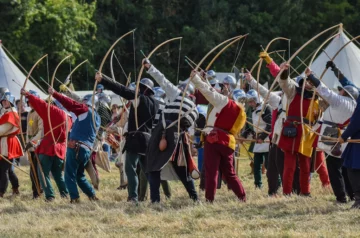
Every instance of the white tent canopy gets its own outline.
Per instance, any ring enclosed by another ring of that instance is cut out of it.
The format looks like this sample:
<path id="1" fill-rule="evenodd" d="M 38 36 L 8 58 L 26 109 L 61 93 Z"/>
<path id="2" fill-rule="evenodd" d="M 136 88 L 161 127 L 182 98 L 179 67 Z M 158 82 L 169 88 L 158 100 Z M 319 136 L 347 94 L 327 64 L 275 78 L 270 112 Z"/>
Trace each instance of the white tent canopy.
<path id="1" fill-rule="evenodd" d="M 104 90 L 103 92 L 111 98 L 111 104 L 123 105 L 122 104 L 122 102 L 119 95 L 116 94 L 109 90 Z M 93 94 L 93 91 L 75 91 L 74 93 L 78 95 L 78 96 L 82 98 L 87 95 L 89 94 Z"/>
<path id="2" fill-rule="evenodd" d="M 1 40 L 0 43 L 0 87 L 4 87 L 8 88 L 10 92 L 14 95 L 16 99 L 20 99 L 20 91 L 21 87 L 17 84 L 13 82 L 13 79 L 21 85 L 23 85 L 25 81 L 26 77 L 19 69 L 10 59 L 2 47 Z M 39 93 L 39 94 L 41 98 L 45 98 L 47 94 L 45 94 L 29 80 L 26 86 L 26 90 L 33 90 Z"/>
<path id="3" fill-rule="evenodd" d="M 341 70 L 345 77 L 354 83 L 358 88 L 360 85 L 360 49 L 352 42 L 340 51 L 340 52 L 334 61 L 337 67 Z M 329 57 L 333 57 L 343 45 L 350 41 L 341 28 L 338 35 L 334 38 L 325 49 L 325 52 L 330 56 L 328 57 L 323 51 L 316 59 L 311 66 L 311 70 L 315 72 L 316 76 L 320 77 L 325 68 L 326 62 L 330 60 Z M 331 89 L 335 88 L 340 84 L 334 74 L 329 67 L 326 73 L 322 79 L 325 84 Z"/>

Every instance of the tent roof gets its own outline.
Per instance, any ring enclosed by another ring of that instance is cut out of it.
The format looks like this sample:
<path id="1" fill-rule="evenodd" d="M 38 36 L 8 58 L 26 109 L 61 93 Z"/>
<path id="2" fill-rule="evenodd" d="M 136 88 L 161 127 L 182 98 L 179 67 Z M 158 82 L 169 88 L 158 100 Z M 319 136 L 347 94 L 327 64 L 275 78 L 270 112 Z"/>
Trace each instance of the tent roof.
<path id="1" fill-rule="evenodd" d="M 14 95 L 16 99 L 20 99 L 20 91 L 21 87 L 17 84 L 13 82 L 13 78 L 14 79 L 21 85 L 23 85 L 25 81 L 26 77 L 20 70 L 10 59 L 7 55 L 2 47 L 1 40 L 0 43 L 0 87 L 4 87 L 8 88 L 10 92 Z M 33 90 L 38 92 L 41 98 L 45 98 L 46 94 L 42 91 L 29 80 L 26 86 L 26 90 Z"/>
<path id="2" fill-rule="evenodd" d="M 352 42 L 343 48 L 335 59 L 334 62 L 344 75 L 357 86 L 360 87 L 360 49 Z M 339 36 L 338 36 L 333 39 L 325 49 L 325 52 L 329 55 L 327 56 L 323 51 L 316 59 L 311 66 L 312 70 L 319 78 L 325 68 L 326 62 L 330 60 L 329 57 L 333 57 L 340 48 L 348 42 L 350 41 L 341 28 Z M 328 69 L 322 80 L 330 89 L 336 88 L 339 84 L 338 80 L 330 69 Z"/>

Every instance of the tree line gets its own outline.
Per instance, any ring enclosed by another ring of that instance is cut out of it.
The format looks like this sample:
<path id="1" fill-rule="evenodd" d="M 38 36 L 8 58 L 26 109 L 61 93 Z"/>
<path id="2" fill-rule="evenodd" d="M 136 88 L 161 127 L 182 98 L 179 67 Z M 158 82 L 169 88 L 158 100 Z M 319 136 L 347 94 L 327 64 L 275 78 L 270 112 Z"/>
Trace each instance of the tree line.
<path id="1" fill-rule="evenodd" d="M 90 63 L 80 68 L 73 76 L 73 82 L 77 90 L 92 90 L 94 74 L 106 52 L 113 42 L 126 32 L 136 28 L 135 34 L 125 37 L 115 48 L 115 54 L 126 74 L 132 72 L 132 81 L 139 70 L 142 58 L 141 49 L 146 55 L 157 45 L 168 39 L 180 36 L 184 38 L 180 41 L 175 41 L 161 48 L 150 60 L 173 82 L 187 78 L 191 69 L 184 61 L 184 55 L 197 62 L 213 47 L 226 39 L 239 35 L 249 33 L 248 37 L 226 50 L 213 65 L 214 71 L 227 72 L 231 71 L 235 58 L 239 54 L 235 65 L 239 68 L 243 67 L 250 68 L 256 62 L 261 46 L 265 47 L 271 39 L 280 36 L 292 39 L 289 45 L 287 41 L 278 41 L 269 50 L 285 50 L 281 55 L 286 59 L 309 39 L 324 29 L 342 22 L 346 30 L 356 37 L 360 31 L 359 18 L 360 0 L 248 0 L 104 0 L 100 1 L 84 0 L 0 0 L 0 40 L 26 69 L 30 68 L 38 58 L 47 53 L 49 54 L 48 61 L 44 61 L 34 72 L 35 77 L 47 78 L 49 68 L 50 75 L 60 60 L 70 53 L 74 56 L 61 66 L 57 78 L 63 81 L 70 70 L 83 60 L 88 59 Z M 330 32 L 305 49 L 299 56 L 305 59 L 325 39 L 330 36 Z M 115 58 L 113 63 L 116 80 L 125 84 L 126 78 Z M 110 76 L 110 63 L 109 58 L 102 71 Z M 270 79 L 266 70 L 262 70 L 262 83 Z M 280 56 L 274 55 L 275 61 L 282 62 Z M 294 64 L 301 64 L 295 60 Z M 178 64 L 180 67 L 178 76 Z M 39 81 L 45 88 L 45 84 Z"/>

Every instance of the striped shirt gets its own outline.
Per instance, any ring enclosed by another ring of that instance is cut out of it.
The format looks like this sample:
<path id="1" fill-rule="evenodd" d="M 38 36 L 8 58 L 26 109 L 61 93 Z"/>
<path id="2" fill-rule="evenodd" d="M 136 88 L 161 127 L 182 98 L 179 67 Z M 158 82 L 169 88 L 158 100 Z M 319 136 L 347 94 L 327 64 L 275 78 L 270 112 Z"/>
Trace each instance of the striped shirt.
<path id="1" fill-rule="evenodd" d="M 180 107 L 182 99 L 182 95 L 181 94 L 176 97 L 174 101 L 170 102 L 168 102 L 163 110 L 163 113 L 165 117 L 165 120 L 168 121 L 173 122 L 178 120 L 180 111 Z M 187 114 L 183 117 L 186 118 L 190 125 L 193 125 L 198 117 L 198 111 L 197 111 L 195 103 L 190 99 L 186 97 L 185 96 L 181 110 L 182 115 Z"/>
<path id="2" fill-rule="evenodd" d="M 162 112 L 163 111 L 165 107 L 165 103 L 163 101 L 159 101 L 158 99 L 159 104 L 159 108 L 156 114 L 153 122 L 153 126 L 152 129 L 154 129 L 157 125 L 159 123 Z"/>

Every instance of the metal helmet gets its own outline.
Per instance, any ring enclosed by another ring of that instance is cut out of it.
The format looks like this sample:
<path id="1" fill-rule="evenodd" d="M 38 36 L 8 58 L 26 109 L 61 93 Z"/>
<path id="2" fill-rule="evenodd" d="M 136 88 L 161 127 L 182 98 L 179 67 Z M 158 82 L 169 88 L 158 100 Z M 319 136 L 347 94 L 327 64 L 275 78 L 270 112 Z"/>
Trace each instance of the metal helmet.
<path id="1" fill-rule="evenodd" d="M 40 98 L 40 96 L 37 92 L 33 90 L 29 90 L 28 92 L 30 92 L 28 93 L 38 98 Z M 25 101 L 28 105 L 28 98 L 25 98 Z"/>
<path id="2" fill-rule="evenodd" d="M 198 106 L 197 104 L 197 109 L 200 115 L 203 115 L 206 119 L 207 114 L 207 110 L 208 106 L 206 105 L 199 104 Z"/>
<path id="3" fill-rule="evenodd" d="M 210 85 L 216 85 L 214 84 L 218 83 L 218 81 L 216 77 L 216 72 L 212 70 L 210 70 L 206 72 L 206 79 L 209 81 Z"/>
<path id="4" fill-rule="evenodd" d="M 357 99 L 359 96 L 359 90 L 355 87 L 350 85 L 346 85 L 348 86 L 343 87 L 343 89 L 345 92 L 356 100 L 357 100 Z"/>
<path id="5" fill-rule="evenodd" d="M 99 101 L 110 105 L 111 104 L 111 100 L 110 96 L 102 92 L 103 93 L 98 93 L 97 96 Z"/>
<path id="6" fill-rule="evenodd" d="M 166 96 L 166 94 L 164 90 L 160 87 L 154 87 L 153 89 L 155 98 L 159 98 L 164 99 Z"/>
<path id="7" fill-rule="evenodd" d="M 128 87 L 130 90 L 135 90 L 136 89 L 136 85 L 135 82 L 133 82 L 129 84 Z"/>
<path id="8" fill-rule="evenodd" d="M 153 88 L 154 86 L 154 84 L 151 79 L 147 78 L 143 78 L 142 80 L 141 78 L 140 84 L 146 87 L 154 94 Z"/>
<path id="9" fill-rule="evenodd" d="M 304 79 L 302 75 L 297 76 L 295 79 L 294 79 L 297 85 L 295 86 L 300 87 L 301 86 Z"/>
<path id="10" fill-rule="evenodd" d="M 102 84 L 98 84 L 96 88 L 96 90 L 100 90 L 98 89 L 104 90 L 104 86 Z"/>
<path id="11" fill-rule="evenodd" d="M 32 95 L 33 95 L 38 98 L 40 98 L 40 96 L 37 92 L 33 90 L 29 90 L 28 92 Z"/>
<path id="12" fill-rule="evenodd" d="M 247 101 L 254 101 L 258 104 L 262 103 L 263 100 L 261 96 L 259 96 L 257 92 L 253 89 L 251 89 L 251 91 L 250 89 L 246 95 L 247 97 Z"/>
<path id="13" fill-rule="evenodd" d="M 220 84 L 226 84 L 230 86 L 228 89 L 229 89 L 231 93 L 236 87 L 236 80 L 233 76 L 229 75 L 227 75 L 222 81 L 222 82 L 218 84 L 222 85 Z"/>
<path id="14" fill-rule="evenodd" d="M 238 102 L 243 103 L 246 101 L 247 97 L 246 93 L 241 89 L 237 89 L 233 91 L 232 96 L 233 100 Z"/>
<path id="15" fill-rule="evenodd" d="M 92 94 L 88 94 L 84 96 L 82 100 L 86 105 L 91 106 L 92 106 L 92 102 L 93 96 Z M 94 102 L 95 106 L 97 104 L 99 100 L 97 95 L 96 94 L 94 98 Z M 87 102 L 84 102 L 85 101 Z"/>
<path id="16" fill-rule="evenodd" d="M 9 89 L 5 87 L 0 87 L 0 98 L 2 98 L 4 94 L 4 93 L 9 92 Z"/>
<path id="17" fill-rule="evenodd" d="M 0 103 L 5 100 L 9 101 L 13 107 L 15 104 L 15 99 L 14 95 L 13 95 L 8 91 L 4 93 L 0 99 Z"/>
<path id="18" fill-rule="evenodd" d="M 190 83 L 187 88 L 187 89 L 186 93 L 190 95 L 193 95 L 195 93 L 195 89 L 193 85 Z M 186 87 L 187 83 L 182 83 L 178 85 L 178 87 L 183 93 Z"/>

